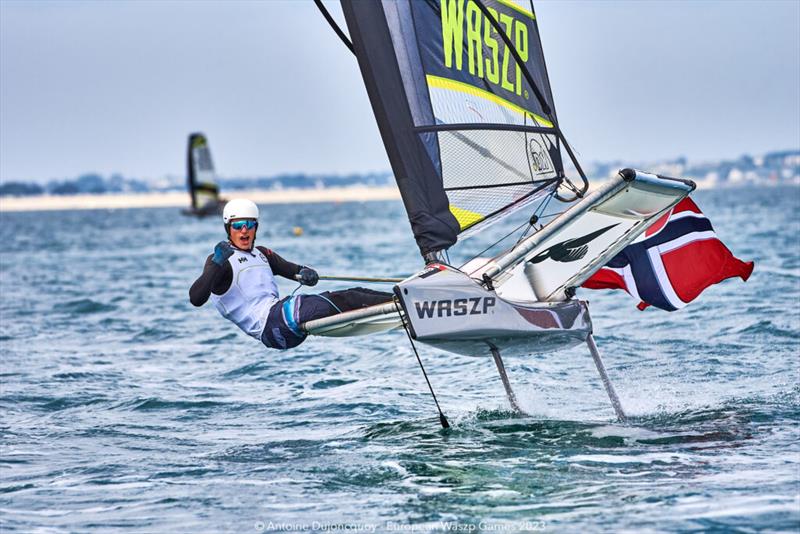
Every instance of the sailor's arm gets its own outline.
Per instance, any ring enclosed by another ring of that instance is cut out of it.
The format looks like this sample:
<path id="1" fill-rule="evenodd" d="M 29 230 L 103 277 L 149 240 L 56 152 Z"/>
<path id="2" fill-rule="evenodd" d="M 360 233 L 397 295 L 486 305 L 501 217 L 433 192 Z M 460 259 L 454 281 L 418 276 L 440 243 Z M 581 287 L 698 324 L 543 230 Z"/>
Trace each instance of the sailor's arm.
<path id="1" fill-rule="evenodd" d="M 214 254 L 209 255 L 205 263 L 203 272 L 200 276 L 192 285 L 189 291 L 190 299 L 191 303 L 195 306 L 202 306 L 208 299 L 212 292 L 218 295 L 224 294 L 229 288 L 232 282 L 232 269 L 225 256 L 227 252 L 223 247 L 222 253 L 218 253 L 217 249 L 221 249 L 219 244 Z"/>
<path id="2" fill-rule="evenodd" d="M 273 274 L 295 281 L 295 277 L 303 266 L 298 265 L 283 258 L 272 250 L 262 246 L 257 246 L 258 250 L 265 254 Z"/>
<path id="3" fill-rule="evenodd" d="M 267 257 L 270 267 L 274 274 L 295 281 L 299 280 L 303 284 L 312 286 L 316 284 L 318 279 L 317 273 L 313 269 L 293 263 L 283 258 L 272 250 L 265 247 L 259 246 L 258 249 Z"/>

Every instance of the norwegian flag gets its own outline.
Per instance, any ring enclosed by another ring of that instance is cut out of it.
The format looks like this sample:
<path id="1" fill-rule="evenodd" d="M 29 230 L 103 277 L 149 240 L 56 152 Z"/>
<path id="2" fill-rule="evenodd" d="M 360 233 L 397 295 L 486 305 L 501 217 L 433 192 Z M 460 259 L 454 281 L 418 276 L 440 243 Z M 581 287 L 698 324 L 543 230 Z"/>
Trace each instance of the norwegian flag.
<path id="1" fill-rule="evenodd" d="M 589 278 L 582 286 L 591 289 L 622 289 L 640 301 L 638 308 L 642 310 L 651 305 L 667 311 L 676 311 L 696 298 L 704 289 L 725 279 L 738 276 L 746 281 L 752 273 L 754 266 L 753 262 L 741 262 L 717 237 L 710 222 L 691 199 L 687 197 L 681 201 L 603 267 Z"/>

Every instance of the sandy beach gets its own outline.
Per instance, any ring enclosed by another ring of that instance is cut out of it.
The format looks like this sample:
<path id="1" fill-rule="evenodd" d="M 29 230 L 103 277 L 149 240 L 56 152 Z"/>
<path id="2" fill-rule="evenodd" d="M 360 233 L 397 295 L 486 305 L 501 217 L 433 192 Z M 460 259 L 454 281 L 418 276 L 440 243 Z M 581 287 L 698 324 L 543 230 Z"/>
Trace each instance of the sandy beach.
<path id="1" fill-rule="evenodd" d="M 23 197 L 0 197 L 0 212 L 109 209 L 149 208 L 160 207 L 189 207 L 189 195 L 184 192 L 151 193 L 59 195 L 46 195 Z M 396 186 L 371 187 L 367 186 L 355 186 L 353 187 L 317 189 L 255 190 L 229 191 L 223 194 L 224 198 L 248 198 L 259 204 L 278 204 L 336 202 L 362 202 L 386 200 L 400 200 L 400 193 Z M 711 189 L 716 185 L 709 182 L 697 181 L 697 189 Z M 605 181 L 596 179 L 590 182 L 590 192 L 602 185 Z"/>
<path id="2" fill-rule="evenodd" d="M 165 193 L 121 194 L 94 194 L 59 196 L 49 195 L 25 197 L 0 197 L 0 212 L 39 211 L 92 209 L 113 209 L 171 207 L 189 207 L 189 198 L 186 192 L 171 192 Z M 228 198 L 242 197 L 248 198 L 259 204 L 307 203 L 322 202 L 358 202 L 400 199 L 399 190 L 395 186 L 377 187 L 357 187 L 317 189 L 291 189 L 275 191 L 243 191 L 227 192 L 223 197 Z"/>

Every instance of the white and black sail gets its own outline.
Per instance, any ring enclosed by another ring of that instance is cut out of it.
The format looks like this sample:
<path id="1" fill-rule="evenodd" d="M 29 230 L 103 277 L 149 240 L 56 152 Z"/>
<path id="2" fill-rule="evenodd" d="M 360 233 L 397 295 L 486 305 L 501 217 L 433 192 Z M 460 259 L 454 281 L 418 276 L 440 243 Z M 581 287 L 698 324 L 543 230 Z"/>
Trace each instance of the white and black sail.
<path id="1" fill-rule="evenodd" d="M 449 248 L 461 236 L 476 230 L 537 199 L 554 192 L 564 175 L 560 150 L 562 142 L 532 3 L 507 0 L 390 0 L 372 1 L 342 0 L 343 11 L 365 84 L 417 243 L 423 255 Z"/>
<path id="2" fill-rule="evenodd" d="M 184 213 L 195 215 L 209 215 L 218 213 L 223 203 L 219 196 L 219 188 L 217 184 L 217 177 L 215 172 L 207 139 L 202 133 L 193 133 L 189 135 L 187 151 L 187 186 L 191 201 L 191 209 Z"/>
<path id="3" fill-rule="evenodd" d="M 586 179 L 559 127 L 532 4 L 518 0 L 341 0 L 352 44 L 335 24 L 320 0 L 314 0 L 357 57 L 377 122 L 419 247 L 427 262 L 426 268 L 394 286 L 395 301 L 302 323 L 301 328 L 312 335 L 339 336 L 359 335 L 402 327 L 413 340 L 452 352 L 469 355 L 492 354 L 512 408 L 519 410 L 501 355 L 530 356 L 586 342 L 619 420 L 626 416 L 609 379 L 592 336 L 593 329 L 586 302 L 575 299 L 575 289 L 694 189 L 692 182 L 626 169 L 590 193 Z M 468 232 L 477 230 L 538 199 L 546 203 L 548 195 L 574 203 L 536 228 L 533 215 L 523 236 L 510 248 L 491 258 L 476 258 L 459 269 L 439 260 L 437 252 L 447 249 Z M 564 148 L 583 181 L 580 189 L 566 179 L 560 149 Z M 573 191 L 572 198 L 563 198 L 558 190 L 562 183 Z M 449 426 L 436 401 L 443 427 Z"/>

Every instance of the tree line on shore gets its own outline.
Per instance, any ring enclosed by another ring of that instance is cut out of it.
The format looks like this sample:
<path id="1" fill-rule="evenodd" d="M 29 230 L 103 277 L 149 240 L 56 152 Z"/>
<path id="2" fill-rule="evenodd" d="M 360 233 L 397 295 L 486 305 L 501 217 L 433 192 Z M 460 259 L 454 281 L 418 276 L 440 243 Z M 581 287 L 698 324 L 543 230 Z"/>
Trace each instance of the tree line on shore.
<path id="1" fill-rule="evenodd" d="M 800 150 L 772 151 L 761 156 L 742 155 L 738 159 L 693 163 L 688 162 L 685 157 L 636 165 L 620 161 L 608 162 L 594 162 L 584 166 L 584 170 L 590 179 L 604 179 L 616 173 L 618 169 L 631 166 L 665 175 L 692 179 L 721 185 L 800 184 Z M 154 181 L 125 177 L 116 173 L 107 178 L 96 173 L 88 173 L 71 179 L 52 180 L 44 184 L 18 181 L 7 181 L 0 184 L 0 196 L 20 196 L 166 192 L 187 190 L 185 177 L 173 176 Z M 334 175 L 312 175 L 300 173 L 255 178 L 233 177 L 218 177 L 220 191 L 255 190 L 312 189 L 336 187 L 367 186 L 373 187 L 390 185 L 394 182 L 392 172 L 386 171 L 360 174 Z"/>

